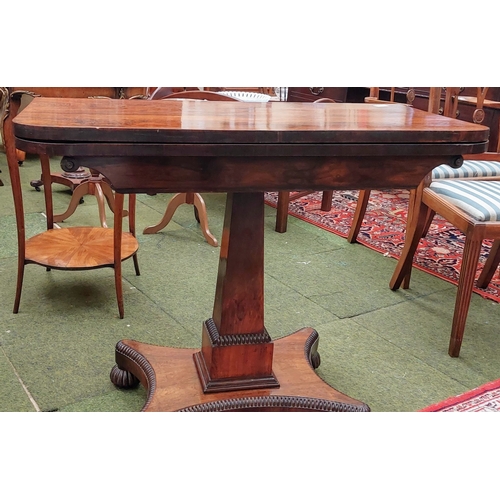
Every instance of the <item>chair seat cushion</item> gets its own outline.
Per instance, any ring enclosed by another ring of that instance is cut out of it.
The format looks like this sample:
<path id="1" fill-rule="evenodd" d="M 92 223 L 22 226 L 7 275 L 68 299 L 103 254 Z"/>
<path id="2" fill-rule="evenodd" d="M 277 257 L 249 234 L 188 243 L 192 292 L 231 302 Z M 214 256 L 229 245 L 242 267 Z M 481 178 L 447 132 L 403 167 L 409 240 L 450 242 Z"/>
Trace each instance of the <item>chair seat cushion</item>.
<path id="1" fill-rule="evenodd" d="M 432 174 L 432 179 L 470 178 L 500 176 L 500 162 L 496 161 L 474 160 L 465 160 L 462 166 L 458 168 L 453 168 L 445 164 L 439 166 L 433 169 Z"/>
<path id="2" fill-rule="evenodd" d="M 487 221 L 500 221 L 500 181 L 475 181 L 453 180 L 437 180 L 432 182 L 428 188 L 465 212 L 480 222 Z"/>

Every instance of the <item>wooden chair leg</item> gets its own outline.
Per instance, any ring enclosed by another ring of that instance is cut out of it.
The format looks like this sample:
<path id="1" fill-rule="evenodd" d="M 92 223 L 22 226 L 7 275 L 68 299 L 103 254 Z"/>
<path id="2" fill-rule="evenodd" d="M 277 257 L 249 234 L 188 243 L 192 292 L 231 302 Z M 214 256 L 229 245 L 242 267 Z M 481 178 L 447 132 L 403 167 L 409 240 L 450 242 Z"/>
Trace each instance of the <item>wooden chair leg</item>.
<path id="1" fill-rule="evenodd" d="M 101 225 L 103 228 L 107 228 L 106 216 L 105 207 L 105 198 L 102 187 L 101 183 L 96 183 L 94 186 L 94 194 L 97 200 L 98 210 Z"/>
<path id="2" fill-rule="evenodd" d="M 482 240 L 476 240 L 472 237 L 466 237 L 460 272 L 453 320 L 448 353 L 452 357 L 458 357 L 460 352 L 468 312 L 471 298 L 474 280 L 479 260 L 480 250 L 481 250 Z"/>
<path id="3" fill-rule="evenodd" d="M 500 262 L 500 240 L 495 240 L 492 245 L 489 255 L 486 261 L 482 271 L 476 283 L 479 288 L 487 288 L 493 277 L 495 273 Z"/>
<path id="4" fill-rule="evenodd" d="M 306 191 L 299 191 L 292 195 L 291 195 L 289 191 L 282 191 L 278 192 L 277 210 L 275 231 L 281 233 L 285 233 L 287 229 L 287 225 L 289 205 L 292 200 L 298 199 L 314 192 L 314 190 L 310 190 Z M 328 212 L 331 211 L 333 191 L 323 191 L 321 206 L 320 210 Z"/>
<path id="5" fill-rule="evenodd" d="M 136 275 L 136 276 L 140 276 L 140 272 L 138 258 L 137 252 L 136 254 L 134 254 L 132 258 L 133 258 L 134 268 Z"/>
<path id="6" fill-rule="evenodd" d="M 418 212 L 412 219 L 407 230 L 404 247 L 390 282 L 390 288 L 394 290 L 398 289 L 406 277 L 406 282 L 409 287 L 409 277 L 411 274 L 414 256 L 423 233 L 425 223 L 429 216 L 430 209 L 424 204 L 420 202 Z"/>
<path id="7" fill-rule="evenodd" d="M 123 222 L 123 207 L 124 195 L 120 193 L 115 193 L 115 200 L 114 223 L 114 273 L 116 294 L 120 320 L 123 319 L 124 315 L 123 289 L 122 276 L 122 263 L 121 254 L 122 234 L 123 230 L 122 226 Z"/>
<path id="8" fill-rule="evenodd" d="M 350 230 L 347 239 L 349 243 L 355 243 L 360 230 L 361 225 L 363 221 L 370 195 L 371 190 L 359 190 L 358 200 Z"/>
<path id="9" fill-rule="evenodd" d="M 95 187 L 99 190 L 100 203 L 102 207 L 104 213 L 104 200 L 106 201 L 108 206 L 110 210 L 114 213 L 114 193 L 110 185 L 106 181 L 102 180 L 95 183 Z M 123 217 L 126 217 L 128 214 L 128 210 L 123 210 Z M 99 203 L 99 197 L 98 200 Z"/>
<path id="10" fill-rule="evenodd" d="M 429 210 L 425 220 L 423 228 L 421 237 L 419 238 L 421 239 L 426 237 L 431 224 L 435 216 L 435 212 L 431 210 Z M 408 273 L 403 279 L 401 287 L 404 289 L 408 289 L 410 287 L 411 273 L 412 267 L 410 267 Z"/>
<path id="11" fill-rule="evenodd" d="M 427 219 L 425 222 L 422 237 L 424 238 L 426 237 L 430 227 L 434 218 L 435 214 L 433 211 L 430 211 Z"/>
<path id="12" fill-rule="evenodd" d="M 290 192 L 286 191 L 280 191 L 278 194 L 277 210 L 276 219 L 275 231 L 279 233 L 285 233 L 287 229 L 288 210 L 290 198 Z"/>
<path id="13" fill-rule="evenodd" d="M 89 193 L 89 183 L 85 181 L 78 185 L 74 190 L 68 207 L 64 213 L 54 215 L 54 222 L 61 222 L 65 220 L 71 216 L 76 210 L 80 203 L 80 199 Z"/>
<path id="14" fill-rule="evenodd" d="M 18 268 L 17 279 L 15 299 L 14 303 L 13 312 L 15 314 L 17 314 L 19 310 L 21 295 L 24 275 L 25 265 L 24 256 L 19 255 L 18 260 Z"/>
<path id="15" fill-rule="evenodd" d="M 410 270 L 404 277 L 401 284 L 401 288 L 405 290 L 409 289 L 410 285 L 411 277 L 411 267 Z"/>
<path id="16" fill-rule="evenodd" d="M 153 234 L 158 232 L 164 228 L 169 223 L 178 207 L 183 204 L 195 205 L 195 215 L 197 220 L 200 224 L 202 232 L 207 242 L 211 245 L 217 247 L 218 243 L 215 237 L 211 233 L 208 226 L 208 220 L 205 202 L 199 193 L 191 193 L 178 193 L 173 196 L 169 202 L 166 210 L 160 222 L 155 225 L 146 227 L 143 231 L 143 234 Z"/>
<path id="17" fill-rule="evenodd" d="M 412 222 L 412 218 L 415 213 L 415 206 L 421 203 L 422 190 L 420 186 L 419 188 L 410 190 L 409 197 L 407 215 L 406 230 L 406 234 L 409 234 L 409 229 Z M 424 229 L 421 238 L 425 237 L 427 233 L 429 227 L 434 217 L 434 212 L 429 211 L 427 220 L 424 224 Z M 404 289 L 409 289 L 410 285 L 411 277 L 411 273 L 412 267 L 410 267 L 408 273 L 404 277 L 402 281 L 401 287 Z"/>
<path id="18" fill-rule="evenodd" d="M 129 231 L 135 238 L 136 234 L 136 229 L 135 225 L 136 215 L 136 194 L 129 194 L 128 220 L 129 226 Z M 133 256 L 133 260 L 135 272 L 137 276 L 140 276 L 140 272 L 138 259 L 137 252 Z"/>
<path id="19" fill-rule="evenodd" d="M 415 189 L 411 189 L 409 195 L 408 207 L 407 216 L 407 220 L 406 224 L 407 228 L 408 228 L 411 222 L 411 218 L 414 213 L 415 207 L 416 202 L 417 204 L 417 190 Z M 418 199 L 418 202 L 420 202 L 420 199 Z"/>
<path id="20" fill-rule="evenodd" d="M 54 221 L 53 203 L 52 190 L 52 184 L 50 170 L 50 158 L 46 155 L 40 155 L 40 159 L 42 174 L 42 179 L 44 190 L 44 194 L 45 208 L 47 220 L 47 229 L 53 229 Z"/>
<path id="21" fill-rule="evenodd" d="M 323 191 L 322 201 L 321 206 L 321 210 L 327 212 L 331 211 L 332 205 L 332 203 L 333 191 Z"/>
<path id="22" fill-rule="evenodd" d="M 177 193 L 172 197 L 167 206 L 167 208 L 161 220 L 158 224 L 151 226 L 146 227 L 143 231 L 143 234 L 154 234 L 158 232 L 164 228 L 169 223 L 177 208 L 186 202 L 187 193 Z"/>
<path id="23" fill-rule="evenodd" d="M 208 220 L 205 202 L 202 197 L 199 193 L 194 193 L 193 203 L 197 211 L 198 215 L 198 219 L 203 234 L 207 242 L 212 246 L 217 247 L 218 243 L 215 237 L 211 233 L 208 226 Z"/>

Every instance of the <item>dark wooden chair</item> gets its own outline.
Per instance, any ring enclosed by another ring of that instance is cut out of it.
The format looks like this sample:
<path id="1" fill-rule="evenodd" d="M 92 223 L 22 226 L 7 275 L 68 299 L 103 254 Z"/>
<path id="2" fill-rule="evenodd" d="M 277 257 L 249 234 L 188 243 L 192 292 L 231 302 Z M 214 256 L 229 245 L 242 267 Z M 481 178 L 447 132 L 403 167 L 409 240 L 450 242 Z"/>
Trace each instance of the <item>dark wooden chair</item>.
<path id="1" fill-rule="evenodd" d="M 281 233 L 285 233 L 287 229 L 288 213 L 290 202 L 315 192 L 310 190 L 299 191 L 292 194 L 288 191 L 282 191 L 278 192 L 277 209 L 275 231 Z M 321 210 L 327 212 L 331 210 L 332 204 L 332 200 L 333 190 L 325 190 L 322 195 Z M 336 103 L 336 100 L 329 98 L 319 98 L 312 102 L 317 103 Z"/>
<path id="2" fill-rule="evenodd" d="M 11 100 L 8 114 L 3 124 L 3 130 L 13 196 L 17 229 L 18 251 L 18 266 L 16 290 L 13 312 L 18 314 L 22 290 L 25 266 L 29 264 L 36 264 L 44 267 L 49 271 L 53 269 L 62 270 L 85 270 L 109 267 L 114 269 L 115 287 L 120 319 L 124 317 L 122 274 L 122 261 L 133 257 L 136 275 L 140 274 L 137 256 L 138 244 L 135 234 L 135 194 L 129 196 L 128 218 L 129 232 L 123 232 L 124 202 L 124 195 L 116 192 L 114 207 L 114 227 L 71 227 L 59 228 L 54 223 L 50 161 L 47 155 L 40 156 L 47 223 L 47 230 L 28 238 L 26 236 L 22 189 L 16 152 L 12 121 L 18 112 L 20 104 L 20 96 L 14 96 Z"/>
<path id="3" fill-rule="evenodd" d="M 207 242 L 212 246 L 217 247 L 218 243 L 216 239 L 209 230 L 208 219 L 205 202 L 199 193 L 177 193 L 171 199 L 168 204 L 165 212 L 159 223 L 145 228 L 142 234 L 154 234 L 165 228 L 172 218 L 177 208 L 183 204 L 193 205 L 196 219 L 200 223 L 200 227 Z M 189 99 L 200 100 L 223 101 L 239 101 L 239 99 L 231 97 L 211 91 L 199 90 L 185 90 L 174 92 L 172 87 L 158 87 L 150 96 L 150 100 L 163 99 Z"/>
<path id="4" fill-rule="evenodd" d="M 435 214 L 439 215 L 465 234 L 466 238 L 461 265 L 448 351 L 450 357 L 459 357 L 476 273 L 482 244 L 484 239 L 494 240 L 489 256 L 477 281 L 477 287 L 486 288 L 491 280 L 500 261 L 500 176 L 493 173 L 500 171 L 500 140 L 496 152 L 490 152 L 465 158 L 464 165 L 457 169 L 455 178 L 451 169 L 446 176 L 436 175 L 436 169 L 426 177 L 416 191 L 410 209 L 404 248 L 390 282 L 390 288 L 395 290 L 402 286 L 409 288 L 413 259 L 421 238 L 424 238 Z M 483 172 L 484 176 L 459 177 L 460 173 L 468 164 L 472 173 Z"/>

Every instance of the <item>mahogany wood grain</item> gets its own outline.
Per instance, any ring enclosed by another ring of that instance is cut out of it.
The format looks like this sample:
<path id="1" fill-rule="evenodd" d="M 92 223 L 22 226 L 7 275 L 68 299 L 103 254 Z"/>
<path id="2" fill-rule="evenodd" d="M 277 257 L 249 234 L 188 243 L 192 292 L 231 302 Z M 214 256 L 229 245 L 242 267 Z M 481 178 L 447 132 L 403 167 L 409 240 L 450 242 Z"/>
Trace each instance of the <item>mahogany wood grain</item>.
<path id="1" fill-rule="evenodd" d="M 487 149 L 488 128 L 457 121 L 397 105 L 377 107 L 363 104 L 344 104 L 215 102 L 186 100 L 142 101 L 67 100 L 38 98 L 15 119 L 16 143 L 31 152 L 72 156 L 81 164 L 101 172 L 118 193 L 165 192 L 228 192 L 213 312 L 203 326 L 201 350 L 172 349 L 125 340 L 116 346 L 116 364 L 110 378 L 119 387 L 129 386 L 141 381 L 148 389 L 147 410 L 280 410 L 295 409 L 327 411 L 368 410 L 367 406 L 340 393 L 323 382 L 311 369 L 318 367 L 317 333 L 307 328 L 273 343 L 264 325 L 263 262 L 264 235 L 263 192 L 267 190 L 334 189 L 345 187 L 416 187 L 424 176 L 440 163 L 460 164 L 462 154 L 481 153 Z"/>
<path id="2" fill-rule="evenodd" d="M 416 148 L 415 144 L 426 143 L 436 145 L 449 143 L 448 154 L 452 155 L 458 142 L 460 154 L 466 154 L 466 143 L 471 145 L 469 153 L 482 152 L 481 144 L 488 140 L 488 128 L 480 126 L 472 127 L 469 123 L 428 113 L 396 104 L 385 107 L 372 106 L 360 103 L 339 103 L 334 106 L 327 104 L 270 102 L 265 103 L 200 101 L 167 99 L 157 101 L 92 99 L 36 98 L 14 121 L 17 140 L 34 153 L 38 152 L 37 141 L 56 141 L 54 147 L 44 143 L 43 150 L 57 150 L 57 143 L 74 143 L 71 153 L 66 150 L 65 154 L 77 154 L 78 150 L 92 154 L 100 144 L 119 143 L 137 143 L 133 149 L 147 155 L 147 144 L 182 144 L 214 146 L 227 145 L 227 154 L 236 155 L 241 144 L 252 145 L 266 155 L 266 145 L 283 147 L 296 145 L 353 146 L 349 156 L 357 156 L 356 149 L 365 144 L 370 151 L 363 155 L 383 154 L 391 145 L 402 144 L 400 156 Z M 154 157 L 156 149 L 148 153 Z M 313 154 L 314 147 L 306 153 Z"/>

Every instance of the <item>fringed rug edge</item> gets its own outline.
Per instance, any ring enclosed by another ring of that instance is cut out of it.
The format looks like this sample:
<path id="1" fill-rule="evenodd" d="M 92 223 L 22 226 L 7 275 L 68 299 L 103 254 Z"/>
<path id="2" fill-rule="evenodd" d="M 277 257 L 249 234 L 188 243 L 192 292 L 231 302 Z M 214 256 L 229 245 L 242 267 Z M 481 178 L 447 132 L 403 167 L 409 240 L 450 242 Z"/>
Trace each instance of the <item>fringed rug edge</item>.
<path id="1" fill-rule="evenodd" d="M 431 405 L 418 411 L 420 412 L 438 412 L 449 409 L 457 405 L 474 399 L 493 390 L 500 388 L 500 379 L 484 384 L 477 388 L 459 395 L 451 397 L 443 401 Z"/>

